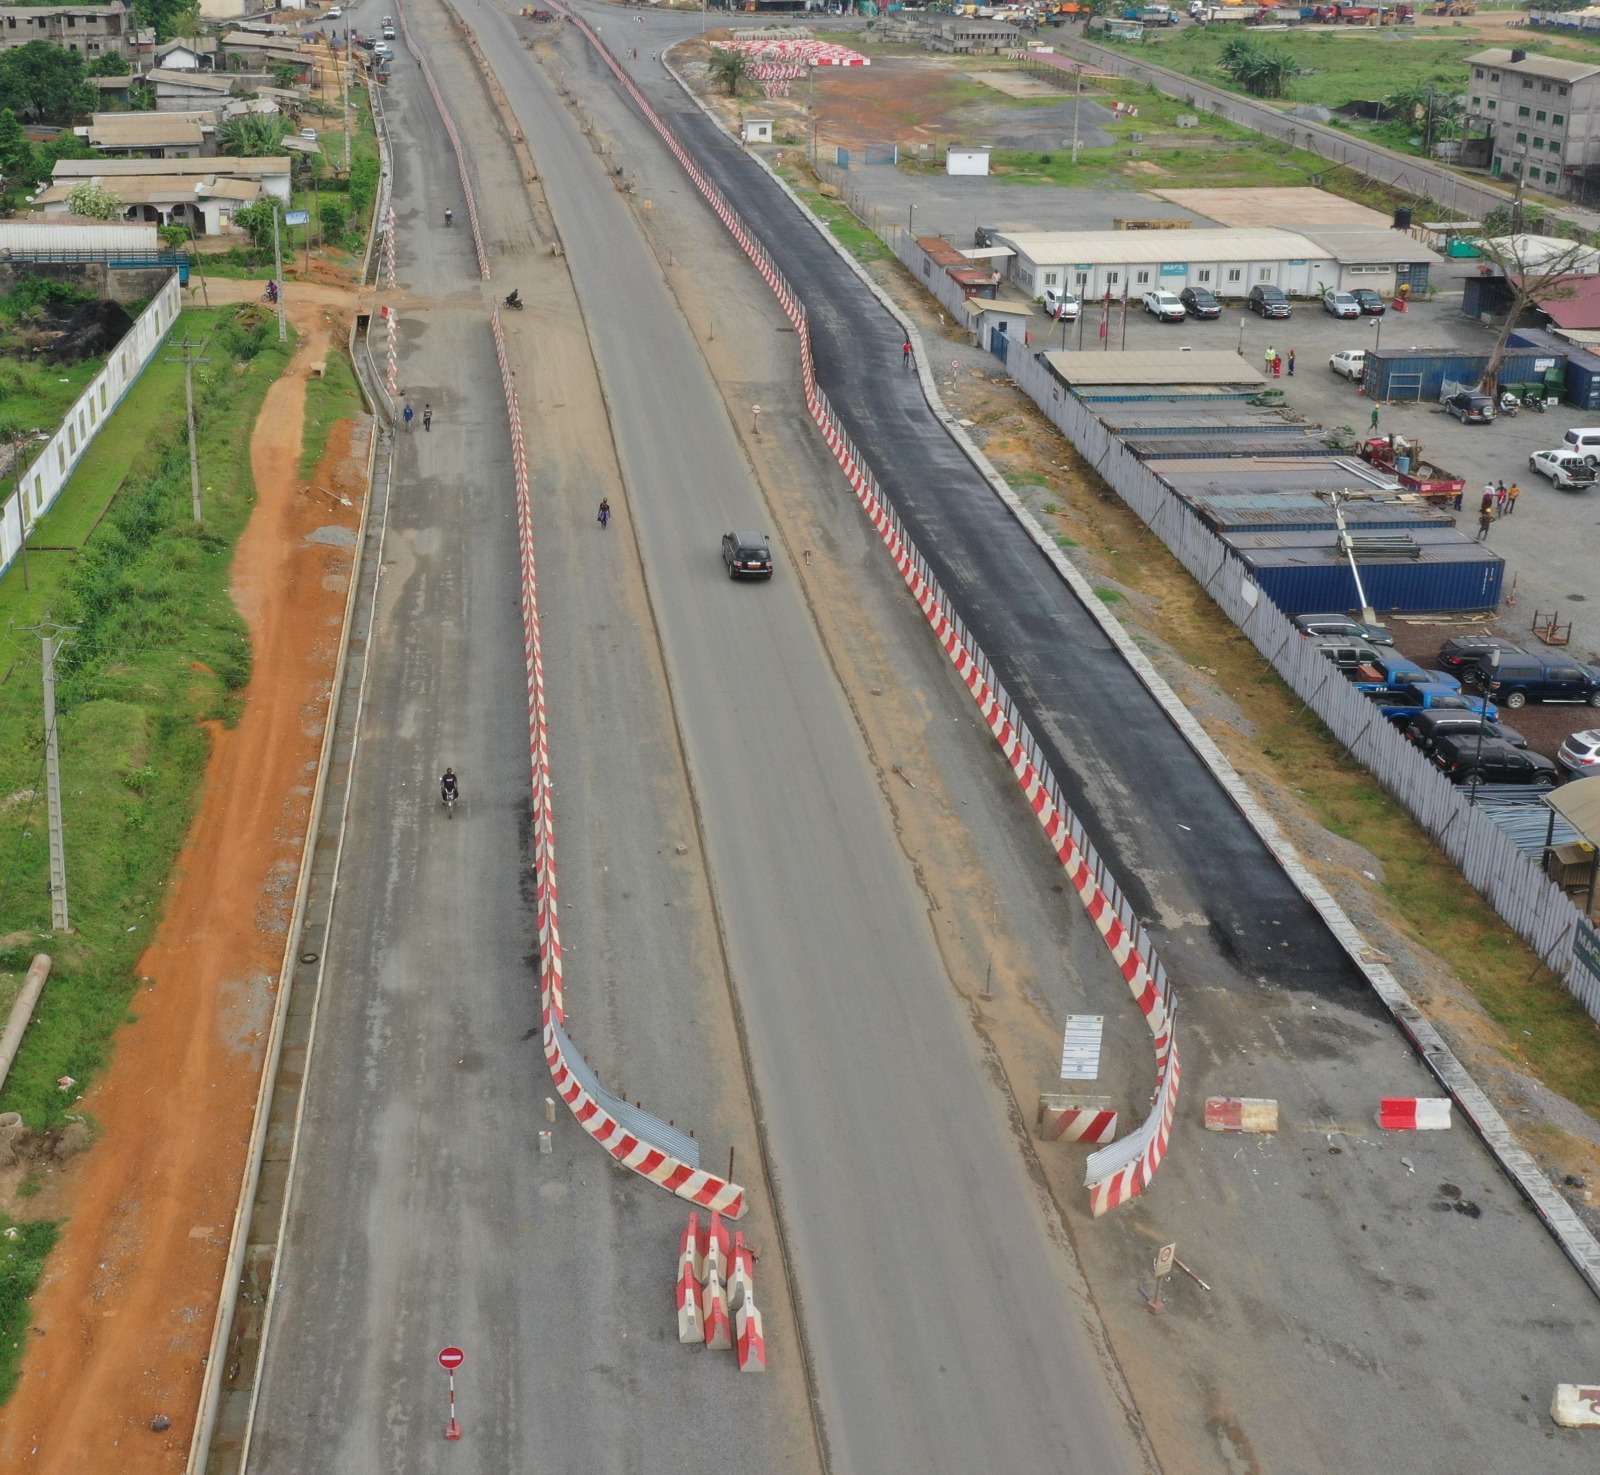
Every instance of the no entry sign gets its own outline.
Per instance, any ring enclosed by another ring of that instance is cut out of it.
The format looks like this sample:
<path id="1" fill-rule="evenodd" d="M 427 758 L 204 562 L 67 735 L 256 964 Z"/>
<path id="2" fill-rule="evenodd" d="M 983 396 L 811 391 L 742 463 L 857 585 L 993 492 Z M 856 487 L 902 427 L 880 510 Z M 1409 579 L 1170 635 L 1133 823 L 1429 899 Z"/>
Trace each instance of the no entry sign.
<path id="1" fill-rule="evenodd" d="M 439 1364 L 448 1371 L 453 1372 L 463 1364 L 465 1359 L 463 1350 L 455 1346 L 447 1346 L 438 1353 Z"/>

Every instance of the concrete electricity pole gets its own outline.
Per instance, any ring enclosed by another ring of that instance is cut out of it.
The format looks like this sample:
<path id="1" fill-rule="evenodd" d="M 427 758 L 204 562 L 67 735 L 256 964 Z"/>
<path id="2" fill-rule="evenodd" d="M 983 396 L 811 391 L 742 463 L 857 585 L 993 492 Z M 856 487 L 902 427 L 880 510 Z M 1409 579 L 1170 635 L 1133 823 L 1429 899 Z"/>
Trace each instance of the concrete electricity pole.
<path id="1" fill-rule="evenodd" d="M 188 438 L 191 481 L 192 510 L 195 523 L 201 525 L 203 517 L 198 458 L 197 435 L 192 379 L 192 364 L 211 362 L 208 358 L 192 356 L 192 350 L 204 349 L 206 342 L 193 343 L 186 335 L 180 346 L 183 351 L 181 362 L 184 364 Z M 175 358 L 167 358 L 167 362 L 180 362 Z M 280 305 L 283 294 L 280 287 Z M 276 234 L 276 213 L 274 217 Z"/>
<path id="2" fill-rule="evenodd" d="M 62 644 L 60 637 L 78 628 L 46 623 L 35 627 L 22 627 L 41 636 L 45 734 L 50 883 L 52 910 L 52 930 L 59 932 L 70 931 L 61 793 L 58 736 L 55 701 L 55 660 Z"/>
<path id="3" fill-rule="evenodd" d="M 287 341 L 287 332 L 285 310 L 286 288 L 283 275 L 280 229 L 280 213 L 276 199 L 273 199 L 273 231 L 275 262 L 275 278 L 278 288 L 277 299 L 278 333 L 280 342 Z"/>

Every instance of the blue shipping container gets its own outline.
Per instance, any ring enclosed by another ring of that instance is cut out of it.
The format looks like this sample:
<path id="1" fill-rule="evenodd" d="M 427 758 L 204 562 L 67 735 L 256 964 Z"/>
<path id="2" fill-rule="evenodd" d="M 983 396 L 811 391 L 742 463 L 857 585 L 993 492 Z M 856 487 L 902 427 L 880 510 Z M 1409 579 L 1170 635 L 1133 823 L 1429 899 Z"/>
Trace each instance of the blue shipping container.
<path id="1" fill-rule="evenodd" d="M 1414 561 L 1381 562 L 1357 561 L 1370 606 L 1381 612 L 1412 613 L 1465 612 L 1497 608 L 1503 582 L 1504 560 L 1463 535 L 1452 533 L 1452 542 L 1434 542 L 1420 535 L 1421 558 Z M 1224 535 L 1264 591 L 1286 615 L 1355 608 L 1361 605 L 1352 571 L 1331 536 L 1316 544 L 1311 534 L 1270 537 L 1246 534 Z"/>
<path id="2" fill-rule="evenodd" d="M 1365 360 L 1364 390 L 1369 399 L 1384 400 L 1438 402 L 1445 379 L 1469 385 L 1475 384 L 1486 369 L 1490 356 L 1486 353 L 1467 353 L 1452 349 L 1368 349 Z M 1548 366 L 1566 363 L 1566 353 L 1536 349 L 1517 349 L 1506 353 L 1497 376 L 1502 384 L 1524 383 L 1542 379 Z"/>
<path id="3" fill-rule="evenodd" d="M 1600 356 L 1569 344 L 1546 331 L 1537 329 L 1524 329 L 1513 332 L 1507 342 L 1513 347 L 1559 352 L 1566 355 L 1566 367 L 1564 400 L 1577 408 L 1591 410 L 1600 409 Z"/>

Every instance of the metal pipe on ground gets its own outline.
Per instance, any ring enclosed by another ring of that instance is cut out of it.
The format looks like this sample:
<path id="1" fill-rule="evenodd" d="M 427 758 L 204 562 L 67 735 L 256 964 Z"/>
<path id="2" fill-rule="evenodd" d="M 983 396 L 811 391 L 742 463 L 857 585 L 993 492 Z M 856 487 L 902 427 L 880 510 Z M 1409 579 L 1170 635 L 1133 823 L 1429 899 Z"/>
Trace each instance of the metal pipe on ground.
<path id="1" fill-rule="evenodd" d="M 0 1037 L 0 1088 L 4 1084 L 52 966 L 51 956 L 40 952 L 33 959 L 20 992 L 12 1007 L 4 1033 Z"/>

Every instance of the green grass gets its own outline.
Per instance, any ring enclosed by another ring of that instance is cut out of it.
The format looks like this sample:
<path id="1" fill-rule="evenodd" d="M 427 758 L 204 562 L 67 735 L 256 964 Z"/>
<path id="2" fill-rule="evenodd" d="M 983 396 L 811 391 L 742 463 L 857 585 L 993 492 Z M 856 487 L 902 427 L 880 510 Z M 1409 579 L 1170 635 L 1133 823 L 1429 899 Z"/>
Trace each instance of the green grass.
<path id="1" fill-rule="evenodd" d="M 41 1276 L 45 1261 L 57 1238 L 60 1226 L 50 1221 L 15 1222 L 0 1214 L 0 1403 L 8 1400 L 18 1380 L 31 1314 L 29 1300 Z"/>
<path id="2" fill-rule="evenodd" d="M 341 348 L 336 345 L 327 353 L 325 377 L 310 379 L 307 388 L 300 471 L 301 477 L 309 477 L 322 458 L 330 432 L 337 421 L 357 416 L 363 412 L 364 404 L 353 369 Z"/>
<path id="3" fill-rule="evenodd" d="M 105 358 L 97 357 L 72 365 L 52 366 L 39 361 L 0 361 L 0 422 L 22 431 L 41 431 L 51 434 L 60 426 L 68 410 L 104 366 Z M 23 454 L 29 460 L 43 443 L 35 441 Z"/>
<path id="4" fill-rule="evenodd" d="M 202 721 L 234 718 L 251 668 L 248 634 L 227 593 L 232 551 L 255 499 L 246 447 L 261 399 L 289 357 L 259 310 L 245 306 L 217 316 L 208 363 L 195 371 L 206 523 L 197 530 L 190 515 L 187 450 L 182 432 L 182 396 L 155 384 L 149 397 L 125 402 L 65 492 L 66 503 L 110 504 L 79 551 L 47 564 L 36 590 L 19 594 L 21 571 L 15 564 L 0 582 L 0 608 L 43 610 L 78 628 L 58 665 L 58 708 L 73 934 L 46 941 L 50 920 L 47 844 L 44 825 L 38 647 L 31 636 L 15 636 L 13 660 L 0 685 L 0 932 L 36 936 L 0 952 L 0 970 L 17 973 L 40 946 L 55 956 L 52 978 L 0 1100 L 0 1110 L 17 1110 L 34 1130 L 59 1126 L 105 1060 L 112 1033 L 125 1016 L 134 965 L 159 919 L 163 889 L 194 812 L 210 744 Z M 55 1083 L 64 1074 L 76 1078 L 78 1091 L 62 1092 Z M 67 506 L 62 518 L 84 520 L 87 511 Z"/>
<path id="5" fill-rule="evenodd" d="M 825 222 L 833 236 L 861 262 L 868 263 L 889 259 L 891 254 L 881 238 L 858 219 L 841 200 L 821 194 L 812 176 L 786 162 L 778 166 L 778 171 L 817 216 Z"/>

